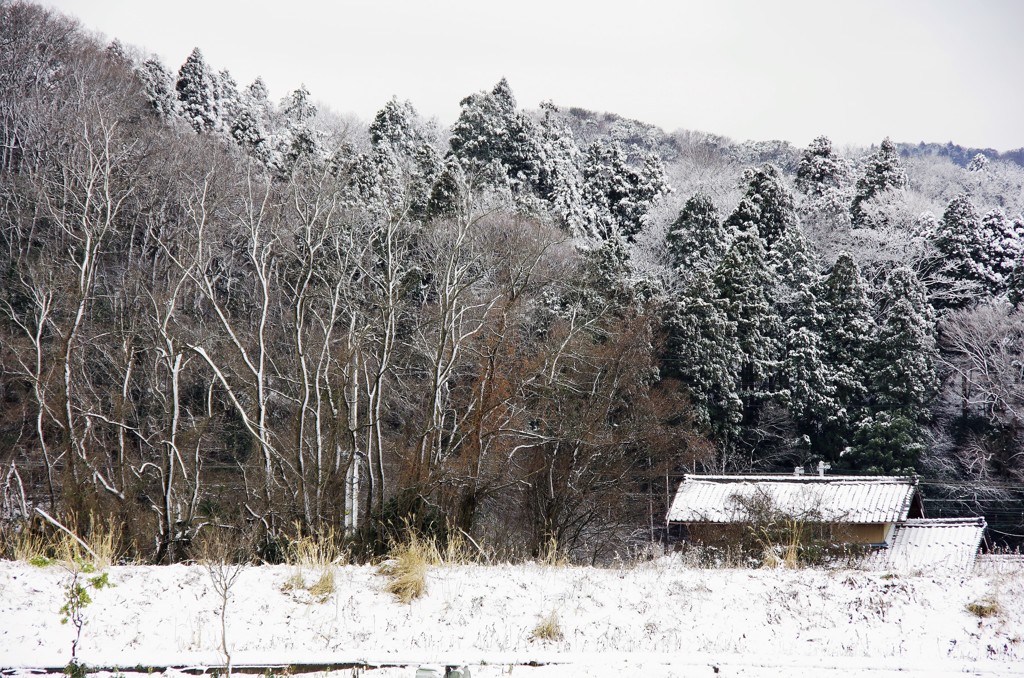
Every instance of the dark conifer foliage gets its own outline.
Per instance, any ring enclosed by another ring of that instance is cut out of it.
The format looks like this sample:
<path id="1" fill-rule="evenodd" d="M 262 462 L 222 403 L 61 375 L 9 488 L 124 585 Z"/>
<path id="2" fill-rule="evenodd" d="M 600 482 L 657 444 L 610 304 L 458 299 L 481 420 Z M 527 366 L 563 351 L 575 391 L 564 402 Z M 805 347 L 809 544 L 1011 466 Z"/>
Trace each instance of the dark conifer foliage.
<path id="1" fill-rule="evenodd" d="M 216 128 L 218 120 L 215 99 L 216 94 L 214 78 L 200 50 L 197 46 L 180 69 L 175 87 L 182 116 L 199 132 L 212 132 Z"/>
<path id="2" fill-rule="evenodd" d="M 856 191 L 850 210 L 852 223 L 859 227 L 868 227 L 886 225 L 871 222 L 865 209 L 865 203 L 888 192 L 904 190 L 908 182 L 907 174 L 895 145 L 887 138 L 882 141 L 878 151 L 866 158 L 863 173 L 856 183 Z"/>

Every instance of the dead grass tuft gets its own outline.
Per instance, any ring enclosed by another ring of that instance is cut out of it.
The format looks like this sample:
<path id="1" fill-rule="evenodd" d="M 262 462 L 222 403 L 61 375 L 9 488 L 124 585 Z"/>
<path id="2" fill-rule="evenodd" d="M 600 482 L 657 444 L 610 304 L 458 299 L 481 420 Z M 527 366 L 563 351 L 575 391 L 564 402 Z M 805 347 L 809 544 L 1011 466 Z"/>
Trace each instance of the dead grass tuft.
<path id="1" fill-rule="evenodd" d="M 408 603 L 426 593 L 426 575 L 429 564 L 441 564 L 441 558 L 434 540 L 424 540 L 411 531 L 406 542 L 392 545 L 388 559 L 377 569 L 380 574 L 391 577 L 391 581 L 386 585 L 385 590 L 397 597 L 400 602 Z"/>
<path id="2" fill-rule="evenodd" d="M 324 599 L 335 592 L 335 579 L 333 569 L 329 568 L 324 570 L 320 577 L 309 589 L 310 594 L 319 598 Z"/>
<path id="3" fill-rule="evenodd" d="M 993 597 L 988 597 L 982 600 L 969 603 L 966 607 L 966 611 L 981 619 L 997 616 L 1002 613 L 1002 608 L 998 600 Z"/>
<path id="4" fill-rule="evenodd" d="M 544 616 L 534 628 L 530 636 L 532 640 L 558 641 L 563 639 L 564 635 L 561 628 L 559 619 L 556 611 L 552 610 L 548 615 Z"/>
<path id="5" fill-rule="evenodd" d="M 301 526 L 296 524 L 296 537 L 289 545 L 286 555 L 286 562 L 294 567 L 293 572 L 281 589 L 286 592 L 305 590 L 322 602 L 336 591 L 334 569 L 336 565 L 344 563 L 346 559 L 344 554 L 339 547 L 336 533 L 333 526 L 316 535 L 311 534 L 303 535 Z M 306 580 L 306 573 L 310 571 L 315 579 L 313 584 L 307 587 Z"/>

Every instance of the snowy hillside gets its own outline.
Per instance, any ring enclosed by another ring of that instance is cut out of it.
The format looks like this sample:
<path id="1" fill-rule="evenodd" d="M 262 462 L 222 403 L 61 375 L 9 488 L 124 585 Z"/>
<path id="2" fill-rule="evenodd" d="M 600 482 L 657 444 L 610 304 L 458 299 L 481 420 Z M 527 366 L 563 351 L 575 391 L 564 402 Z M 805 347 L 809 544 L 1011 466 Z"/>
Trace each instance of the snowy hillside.
<path id="1" fill-rule="evenodd" d="M 366 676 L 412 676 L 420 662 L 469 663 L 475 675 L 583 676 L 652 675 L 881 675 L 898 672 L 934 676 L 968 671 L 977 675 L 1024 675 L 1024 578 L 1021 571 L 963 576 L 918 574 L 900 575 L 859 571 L 693 569 L 666 560 L 622 570 L 524 565 L 434 567 L 428 572 L 426 596 L 403 605 L 383 590 L 387 580 L 369 566 L 342 566 L 335 571 L 335 591 L 318 598 L 303 589 L 288 588 L 296 570 L 288 565 L 246 568 L 233 588 L 227 609 L 227 639 L 235 666 L 300 663 L 338 664 L 362 660 L 403 666 L 367 671 Z M 78 652 L 85 664 L 110 667 L 220 665 L 220 607 L 207 570 L 198 566 L 115 566 L 106 571 L 113 588 L 92 591 Z M 42 568 L 5 560 L 0 563 L 0 668 L 59 667 L 67 663 L 75 629 L 59 622 L 70 573 L 58 565 Z M 534 637 L 539 623 L 554 613 L 562 638 L 542 641 Z M 973 603 L 987 605 L 993 614 L 984 618 L 968 610 Z M 519 666 L 533 661 L 556 663 L 545 667 Z"/>

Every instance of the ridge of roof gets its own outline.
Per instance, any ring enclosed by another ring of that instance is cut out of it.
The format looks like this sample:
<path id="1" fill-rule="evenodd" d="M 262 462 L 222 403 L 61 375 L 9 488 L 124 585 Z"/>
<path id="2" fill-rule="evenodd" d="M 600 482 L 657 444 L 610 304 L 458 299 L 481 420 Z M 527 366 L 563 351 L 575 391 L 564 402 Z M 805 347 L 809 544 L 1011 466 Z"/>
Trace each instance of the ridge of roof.
<path id="1" fill-rule="evenodd" d="M 977 525 L 983 527 L 987 525 L 984 516 L 975 516 L 974 517 L 932 518 L 908 519 L 898 522 L 897 526 L 910 527 L 923 527 L 921 528 L 952 526 Z"/>
<path id="2" fill-rule="evenodd" d="M 723 474 L 717 475 L 685 474 L 684 481 L 703 481 L 719 483 L 738 482 L 813 483 L 849 483 L 878 484 L 899 484 L 918 485 L 918 476 L 873 476 L 827 475 L 822 476 L 810 474 L 804 475 L 784 474 L 730 475 Z"/>

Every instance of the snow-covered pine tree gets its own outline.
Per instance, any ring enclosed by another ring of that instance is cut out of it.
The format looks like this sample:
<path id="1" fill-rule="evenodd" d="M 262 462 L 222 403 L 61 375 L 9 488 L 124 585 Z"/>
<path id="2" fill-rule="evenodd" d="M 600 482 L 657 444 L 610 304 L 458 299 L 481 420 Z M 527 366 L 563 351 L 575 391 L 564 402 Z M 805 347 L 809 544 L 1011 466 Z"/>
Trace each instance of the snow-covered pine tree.
<path id="1" fill-rule="evenodd" d="M 300 160 L 307 159 L 315 161 L 324 158 L 325 154 L 322 145 L 319 132 L 314 127 L 314 120 L 317 110 L 311 99 L 309 90 L 302 84 L 281 102 L 281 106 L 285 128 L 283 137 L 279 143 L 281 172 L 288 174 Z"/>
<path id="2" fill-rule="evenodd" d="M 457 215 L 462 211 L 464 201 L 468 188 L 468 181 L 459 161 L 454 155 L 449 155 L 444 161 L 442 169 L 432 187 L 428 203 L 428 213 L 433 216 L 450 217 Z"/>
<path id="3" fill-rule="evenodd" d="M 139 77 L 143 85 L 143 90 L 152 109 L 161 119 L 168 119 L 178 113 L 178 102 L 173 74 L 165 67 L 158 57 L 154 55 L 142 63 L 137 71 Z"/>
<path id="4" fill-rule="evenodd" d="M 738 391 L 748 413 L 775 396 L 774 389 L 783 354 L 784 333 L 782 320 L 772 300 L 773 292 L 777 285 L 775 274 L 768 264 L 764 246 L 756 232 L 746 231 L 738 234 L 721 260 L 713 278 L 719 303 L 728 320 L 736 325 L 736 338 L 741 357 L 740 378 Z"/>
<path id="5" fill-rule="evenodd" d="M 413 217 L 421 217 L 427 214 L 432 187 L 442 170 L 443 162 L 433 145 L 433 135 L 422 122 L 410 101 L 401 102 L 393 97 L 376 115 L 370 126 L 371 145 L 375 148 L 369 160 L 378 164 L 378 174 L 391 177 L 391 199 L 406 203 Z"/>
<path id="6" fill-rule="evenodd" d="M 775 244 L 788 230 L 797 226 L 798 220 L 793 195 L 785 185 L 780 172 L 777 167 L 769 163 L 759 168 L 747 170 L 743 175 L 748 185 L 744 196 L 725 224 L 736 231 L 755 229 L 768 252 L 774 248 Z"/>
<path id="7" fill-rule="evenodd" d="M 977 153 L 968 164 L 966 168 L 968 172 L 981 172 L 987 169 L 990 161 L 984 153 Z"/>
<path id="8" fill-rule="evenodd" d="M 933 241 L 938 253 L 943 274 L 950 279 L 938 286 L 952 290 L 962 289 L 988 290 L 991 284 L 990 272 L 984 262 L 988 257 L 983 236 L 981 218 L 971 199 L 965 194 L 960 194 L 951 200 L 936 227 Z M 970 303 L 974 294 L 962 294 L 943 305 L 955 307 Z"/>
<path id="9" fill-rule="evenodd" d="M 180 114 L 199 132 L 210 132 L 215 130 L 217 123 L 215 104 L 215 85 L 213 77 L 200 49 L 195 47 L 179 71 L 176 86 Z"/>
<path id="10" fill-rule="evenodd" d="M 670 226 L 666 235 L 666 243 L 673 266 L 682 279 L 686 280 L 703 272 L 707 273 L 714 270 L 729 246 L 730 238 L 717 209 L 711 198 L 701 192 L 687 200 L 674 222 Z"/>
<path id="11" fill-rule="evenodd" d="M 271 105 L 268 98 L 268 92 L 261 78 L 257 79 L 238 95 L 237 111 L 227 130 L 231 138 L 252 157 L 268 168 L 275 166 L 275 151 L 269 127 Z"/>
<path id="12" fill-rule="evenodd" d="M 583 182 L 582 201 L 584 213 L 585 232 L 592 238 L 605 239 L 617 234 L 631 242 L 644 226 L 644 218 L 658 197 L 668 193 L 669 189 L 661 161 L 651 155 L 647 157 L 641 170 L 632 167 L 622 146 L 614 141 L 598 140 L 588 149 L 583 162 L 582 176 Z"/>
<path id="13" fill-rule="evenodd" d="M 242 98 L 236 81 L 227 69 L 223 69 L 214 76 L 214 107 L 217 120 L 217 128 L 230 136 L 232 127 L 242 108 Z"/>
<path id="14" fill-rule="evenodd" d="M 265 83 L 261 77 L 257 76 L 255 79 L 246 89 L 244 98 L 248 106 L 252 108 L 255 113 L 262 123 L 266 124 L 269 120 L 272 107 L 269 97 L 269 91 Z"/>
<path id="15" fill-rule="evenodd" d="M 773 269 L 779 285 L 774 296 L 775 301 L 784 317 L 788 318 L 792 314 L 799 312 L 796 307 L 803 303 L 800 293 L 812 289 L 819 281 L 815 261 L 801 226 L 797 224 L 787 229 L 769 254 L 769 264 Z"/>
<path id="16" fill-rule="evenodd" d="M 794 325 L 787 331 L 786 354 L 783 367 L 784 385 L 787 391 L 789 412 L 801 437 L 800 446 L 809 451 L 821 440 L 823 428 L 830 420 L 838 409 L 834 386 L 820 333 L 812 327 Z"/>
<path id="17" fill-rule="evenodd" d="M 890 272 L 883 288 L 880 302 L 883 312 L 875 341 L 870 351 L 871 392 L 876 410 L 898 412 L 912 421 L 924 424 L 929 414 L 929 406 L 937 391 L 936 365 L 938 360 L 934 311 L 928 302 L 925 288 L 911 269 L 899 267 Z"/>
<path id="18" fill-rule="evenodd" d="M 464 98 L 461 103 L 461 114 L 451 129 L 450 144 L 451 153 L 457 157 L 468 176 L 487 179 L 493 162 L 499 163 L 514 193 L 518 195 L 535 192 L 540 180 L 541 146 L 536 126 L 528 116 L 517 110 L 516 101 L 507 80 L 502 78 L 490 92 L 480 92 Z"/>
<path id="19" fill-rule="evenodd" d="M 852 256 L 844 253 L 836 261 L 829 276 L 822 282 L 818 296 L 820 304 L 822 345 L 837 408 L 829 421 L 823 423 L 821 437 L 816 443 L 817 453 L 835 460 L 845 447 L 850 444 L 855 425 L 867 412 L 870 382 L 869 358 L 875 330 L 867 287 Z"/>
<path id="20" fill-rule="evenodd" d="M 884 475 L 913 473 L 920 457 L 925 448 L 920 426 L 897 410 L 876 412 L 865 417 L 858 422 L 853 433 L 851 446 L 843 458 L 844 465 L 871 474 Z"/>
<path id="21" fill-rule="evenodd" d="M 866 158 L 863 175 L 857 181 L 855 193 L 850 209 L 851 221 L 855 227 L 876 227 L 884 225 L 871 223 L 864 208 L 865 202 L 888 191 L 902 191 L 908 183 L 908 178 L 895 146 L 887 136 L 882 142 L 878 151 Z"/>
<path id="22" fill-rule="evenodd" d="M 736 337 L 736 325 L 716 301 L 717 291 L 713 285 L 709 270 L 697 270 L 681 296 L 669 305 L 665 324 L 668 336 L 665 360 L 666 373 L 679 377 L 688 390 L 695 409 L 697 422 L 704 427 L 721 443 L 727 444 L 736 439 L 743 412 L 743 404 L 737 391 L 739 382 L 740 350 Z"/>
<path id="23" fill-rule="evenodd" d="M 989 291 L 993 295 L 1002 295 L 1008 291 L 1011 275 L 1024 259 L 1024 219 L 1009 220 L 999 208 L 988 211 L 982 218 L 980 237 L 983 246 L 980 253 L 984 258 L 983 263 Z"/>
<path id="24" fill-rule="evenodd" d="M 846 161 L 834 152 L 831 140 L 826 136 L 819 136 L 812 141 L 802 154 L 798 165 L 795 182 L 797 189 L 811 198 L 819 198 L 829 192 L 840 190 L 848 179 L 849 169 Z"/>
<path id="25" fill-rule="evenodd" d="M 559 110 L 551 102 L 543 102 L 541 106 L 543 113 L 539 126 L 542 151 L 539 184 L 539 196 L 548 202 L 552 211 L 562 222 L 567 231 L 574 236 L 584 236 L 584 217 L 582 199 L 582 166 L 583 156 L 576 142 L 572 131 Z"/>

